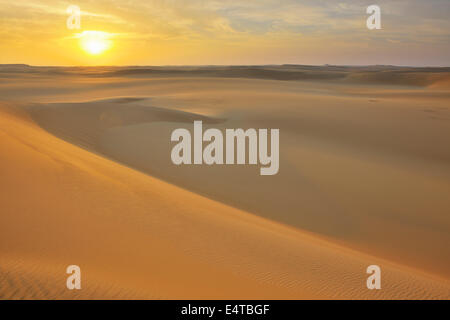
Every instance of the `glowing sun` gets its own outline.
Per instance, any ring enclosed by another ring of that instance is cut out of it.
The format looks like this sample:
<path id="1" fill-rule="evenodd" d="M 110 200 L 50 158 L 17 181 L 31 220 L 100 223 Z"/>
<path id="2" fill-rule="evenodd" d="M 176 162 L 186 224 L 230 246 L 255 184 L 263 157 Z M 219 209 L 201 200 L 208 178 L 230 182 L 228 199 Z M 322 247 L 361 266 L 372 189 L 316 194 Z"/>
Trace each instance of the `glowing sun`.
<path id="1" fill-rule="evenodd" d="M 83 50 L 92 55 L 98 55 L 104 52 L 109 49 L 112 45 L 112 41 L 110 39 L 110 34 L 106 32 L 98 31 L 83 31 L 79 36 L 80 41 L 80 45 Z"/>

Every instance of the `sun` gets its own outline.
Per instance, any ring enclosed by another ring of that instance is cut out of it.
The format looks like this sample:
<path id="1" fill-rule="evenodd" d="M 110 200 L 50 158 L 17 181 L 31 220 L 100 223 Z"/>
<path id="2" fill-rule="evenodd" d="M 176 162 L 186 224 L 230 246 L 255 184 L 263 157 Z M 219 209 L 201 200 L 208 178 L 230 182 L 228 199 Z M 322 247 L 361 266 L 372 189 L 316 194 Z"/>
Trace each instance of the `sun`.
<path id="1" fill-rule="evenodd" d="M 77 36 L 80 40 L 80 45 L 83 50 L 89 54 L 94 55 L 98 55 L 103 53 L 107 50 L 112 46 L 112 40 L 110 40 L 111 36 L 109 33 L 101 31 L 84 31 Z"/>

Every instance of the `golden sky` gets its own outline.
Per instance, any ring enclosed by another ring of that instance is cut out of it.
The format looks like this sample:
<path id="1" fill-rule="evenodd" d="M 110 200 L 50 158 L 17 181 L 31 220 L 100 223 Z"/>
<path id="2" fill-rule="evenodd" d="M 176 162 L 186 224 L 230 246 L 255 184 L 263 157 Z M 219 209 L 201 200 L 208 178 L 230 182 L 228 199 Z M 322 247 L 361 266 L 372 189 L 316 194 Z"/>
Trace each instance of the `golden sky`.
<path id="1" fill-rule="evenodd" d="M 450 0 L 375 0 L 381 8 L 382 30 L 370 30 L 366 29 L 366 7 L 375 2 L 361 0 L 181 0 L 76 0 L 70 1 L 48 0 L 0 0 L 0 63 L 25 63 L 35 65 L 143 65 L 274 64 L 292 63 L 301 64 L 356 64 L 360 65 L 375 64 L 450 66 Z M 71 4 L 81 8 L 81 29 L 69 29 L 66 22 L 69 16 L 67 9 Z"/>

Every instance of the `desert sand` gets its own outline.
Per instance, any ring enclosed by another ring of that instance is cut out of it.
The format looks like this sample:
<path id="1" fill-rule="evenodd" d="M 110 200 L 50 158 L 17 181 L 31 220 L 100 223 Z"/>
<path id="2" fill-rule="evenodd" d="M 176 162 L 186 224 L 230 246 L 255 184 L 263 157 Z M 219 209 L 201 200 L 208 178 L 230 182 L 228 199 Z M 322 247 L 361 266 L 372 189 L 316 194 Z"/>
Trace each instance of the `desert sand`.
<path id="1" fill-rule="evenodd" d="M 230 67 L 32 67 L 24 65 L 1 65 L 0 73 L 0 299 L 133 299 L 348 299 L 450 299 L 450 68 L 298 66 Z M 170 160 L 170 134 L 174 128 L 192 128 L 193 120 L 202 120 L 205 128 L 280 128 L 280 172 L 273 176 L 259 176 L 259 166 L 175 166 Z M 66 266 L 79 265 L 82 271 L 82 290 L 66 289 Z M 366 268 L 374 263 L 382 269 L 382 290 L 368 290 Z"/>

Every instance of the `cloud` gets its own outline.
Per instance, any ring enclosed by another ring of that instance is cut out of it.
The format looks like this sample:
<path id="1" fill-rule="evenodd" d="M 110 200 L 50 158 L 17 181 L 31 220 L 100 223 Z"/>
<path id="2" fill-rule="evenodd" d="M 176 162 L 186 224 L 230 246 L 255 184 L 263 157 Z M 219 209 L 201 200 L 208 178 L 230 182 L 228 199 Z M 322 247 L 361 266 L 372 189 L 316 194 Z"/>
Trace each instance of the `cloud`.
<path id="1" fill-rule="evenodd" d="M 135 42 L 139 46 L 146 43 L 171 46 L 175 43 L 183 43 L 185 47 L 200 44 L 226 47 L 232 45 L 234 50 L 241 46 L 245 50 L 258 46 L 274 52 L 276 47 L 294 57 L 312 50 L 340 50 L 333 54 L 342 54 L 363 55 L 369 46 L 372 51 L 388 51 L 392 54 L 402 55 L 406 45 L 423 48 L 440 50 L 442 57 L 450 55 L 450 6 L 448 0 L 376 0 L 382 11 L 382 30 L 370 31 L 366 28 L 366 7 L 374 2 L 370 0 L 163 0 L 69 0 L 24 0 L 12 2 L 8 0 L 0 0 L 0 32 L 4 46 L 19 42 L 40 40 L 49 41 L 68 38 L 73 32 L 65 28 L 66 12 L 67 7 L 72 4 L 80 7 L 82 12 L 82 30 L 98 30 L 117 35 L 119 41 Z M 450 57 L 441 60 L 450 62 Z"/>

